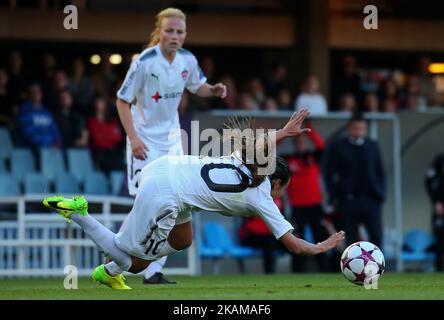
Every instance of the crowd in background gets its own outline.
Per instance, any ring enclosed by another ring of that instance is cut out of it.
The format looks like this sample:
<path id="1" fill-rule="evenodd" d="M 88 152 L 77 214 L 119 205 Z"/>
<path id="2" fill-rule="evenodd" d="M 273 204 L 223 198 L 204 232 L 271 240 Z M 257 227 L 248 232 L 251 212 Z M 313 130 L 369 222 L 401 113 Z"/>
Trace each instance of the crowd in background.
<path id="1" fill-rule="evenodd" d="M 89 62 L 76 58 L 72 60 L 70 68 L 60 68 L 55 55 L 48 53 L 41 57 L 40 71 L 29 75 L 27 63 L 19 51 L 12 51 L 6 61 L 0 61 L 0 126 L 7 126 L 11 132 L 16 146 L 24 146 L 36 150 L 43 147 L 68 148 L 73 147 L 90 148 L 96 166 L 106 173 L 124 168 L 124 158 L 125 134 L 120 124 L 115 105 L 115 95 L 124 78 L 132 59 L 125 59 L 121 65 L 117 66 L 110 63 L 107 54 L 102 55 L 101 63 L 90 73 Z M 342 71 L 334 75 L 328 100 L 322 93 L 317 75 L 308 75 L 298 89 L 288 85 L 288 69 L 282 64 L 275 65 L 267 78 L 253 77 L 244 83 L 240 83 L 230 75 L 218 75 L 214 61 L 206 55 L 199 62 L 210 84 L 221 80 L 227 87 L 227 97 L 223 99 L 203 99 L 187 94 L 183 96 L 179 111 L 183 127 L 192 119 L 192 112 L 215 109 L 242 110 L 264 110 L 272 112 L 280 110 L 296 110 L 302 107 L 308 107 L 313 115 L 321 115 L 331 111 L 355 112 L 394 112 L 406 110 L 422 110 L 444 106 L 433 78 L 427 69 L 431 59 L 424 57 L 419 59 L 416 73 L 403 78 L 394 73 L 389 73 L 384 76 L 380 73 L 362 72 L 354 56 L 346 55 L 343 59 Z M 290 186 L 288 195 L 292 209 L 292 220 L 299 235 L 303 237 L 304 227 L 307 223 L 314 232 L 315 241 L 319 241 L 338 226 L 334 214 L 326 217 L 321 206 L 324 198 L 319 187 L 320 163 L 324 145 L 322 138 L 314 131 L 308 138 L 315 149 L 310 149 L 306 138 L 294 139 L 294 154 L 287 155 L 292 174 L 297 175 L 303 170 L 305 176 L 292 179 L 297 185 Z M 375 203 L 381 203 L 383 196 L 376 197 L 378 188 L 373 186 L 375 178 L 379 173 L 366 165 L 372 161 L 379 163 L 378 151 L 362 151 L 365 139 L 364 135 L 343 142 L 344 154 L 354 153 L 362 158 L 364 167 L 356 167 L 356 177 L 361 177 L 364 169 L 369 171 L 368 185 L 357 179 L 357 190 L 350 190 L 332 200 L 344 213 L 362 205 L 356 199 L 364 201 L 375 198 Z M 245 223 L 241 239 L 245 244 L 260 243 L 264 251 L 264 270 L 268 273 L 274 272 L 276 243 L 269 230 L 258 222 L 249 220 Z M 350 229 L 365 221 L 370 225 L 370 234 L 376 244 L 381 242 L 380 210 L 379 206 L 366 217 L 353 217 L 346 228 Z M 319 271 L 332 270 L 338 266 L 329 266 L 324 256 L 318 258 Z M 303 271 L 305 263 L 298 257 L 292 261 L 292 271 Z M 301 197 L 301 185 L 308 194 Z M 344 201 L 354 201 L 350 209 Z M 312 188 L 306 188 L 309 181 L 313 184 Z"/>

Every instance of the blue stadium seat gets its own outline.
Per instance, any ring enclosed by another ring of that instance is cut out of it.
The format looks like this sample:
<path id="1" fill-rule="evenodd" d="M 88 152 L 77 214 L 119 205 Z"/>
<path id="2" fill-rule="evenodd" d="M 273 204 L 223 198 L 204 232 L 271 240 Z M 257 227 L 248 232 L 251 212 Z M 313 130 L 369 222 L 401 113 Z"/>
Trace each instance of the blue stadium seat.
<path id="1" fill-rule="evenodd" d="M 0 161 L 4 162 L 6 158 L 7 159 L 10 159 L 12 153 L 13 147 L 13 145 L 11 137 L 9 132 L 7 128 L 0 127 L 0 147 L 1 145 L 0 152 Z"/>
<path id="2" fill-rule="evenodd" d="M 42 174 L 46 177 L 46 179 L 50 181 L 54 181 L 56 175 L 66 170 L 63 155 L 61 149 L 51 148 L 41 148 L 40 151 L 40 165 Z"/>
<path id="3" fill-rule="evenodd" d="M 0 173 L 4 173 L 7 172 L 6 165 L 4 159 L 1 159 L 0 157 Z"/>
<path id="4" fill-rule="evenodd" d="M 35 172 L 35 160 L 33 154 L 30 149 L 24 148 L 16 148 L 12 150 L 11 157 L 11 172 L 18 180 L 23 180 L 26 174 Z"/>
<path id="5" fill-rule="evenodd" d="M 122 171 L 112 171 L 110 174 L 111 189 L 111 193 L 114 195 L 119 195 L 120 192 L 125 178 L 125 173 Z"/>
<path id="6" fill-rule="evenodd" d="M 0 174 L 0 196 L 18 196 L 21 194 L 19 181 L 18 180 L 14 175 L 10 174 Z"/>
<path id="7" fill-rule="evenodd" d="M 56 176 L 55 181 L 55 192 L 59 194 L 78 194 L 80 193 L 80 189 L 79 182 L 75 176 L 71 173 L 67 172 L 63 172 L 63 173 Z"/>
<path id="8" fill-rule="evenodd" d="M 69 148 L 67 152 L 68 171 L 75 175 L 78 181 L 84 181 L 84 179 L 89 173 L 94 171 L 92 158 L 89 149 Z"/>
<path id="9" fill-rule="evenodd" d="M 204 224 L 203 231 L 203 245 L 211 249 L 221 249 L 224 253 L 225 257 L 229 257 L 238 259 L 239 265 L 242 273 L 244 270 L 243 263 L 243 259 L 253 257 L 259 256 L 261 253 L 259 249 L 237 245 L 229 234 L 226 228 L 222 224 L 214 222 L 208 222 Z"/>
<path id="10" fill-rule="evenodd" d="M 108 181 L 104 173 L 100 172 L 92 172 L 88 174 L 84 180 L 84 194 L 103 195 L 107 195 L 109 194 L 108 189 Z"/>
<path id="11" fill-rule="evenodd" d="M 24 190 L 25 194 L 38 194 L 49 193 L 51 192 L 50 187 L 50 185 L 48 181 L 44 176 L 43 174 L 39 173 L 29 173 L 25 175 L 24 184 Z"/>
<path id="12" fill-rule="evenodd" d="M 421 269 L 427 270 L 431 268 L 434 260 L 434 254 L 426 250 L 433 245 L 434 241 L 433 237 L 427 232 L 423 230 L 417 229 L 412 229 L 407 232 L 404 238 L 404 243 L 403 250 L 401 256 L 402 261 L 407 262 L 414 262 L 421 263 L 425 266 Z"/>

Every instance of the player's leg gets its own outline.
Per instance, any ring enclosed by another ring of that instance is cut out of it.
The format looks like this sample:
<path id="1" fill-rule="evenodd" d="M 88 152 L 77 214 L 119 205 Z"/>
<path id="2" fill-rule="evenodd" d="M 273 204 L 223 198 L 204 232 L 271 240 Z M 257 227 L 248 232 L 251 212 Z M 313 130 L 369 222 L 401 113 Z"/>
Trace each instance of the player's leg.
<path id="1" fill-rule="evenodd" d="M 177 282 L 168 280 L 163 274 L 162 271 L 167 261 L 167 255 L 154 261 L 149 265 L 144 274 L 143 284 L 174 284 Z M 162 152 L 158 152 L 157 150 L 152 150 L 155 152 L 151 152 L 150 156 L 148 160 L 150 162 L 156 158 L 168 154 L 172 154 L 183 155 L 183 150 L 181 145 L 174 145 L 171 150 L 166 151 Z"/>
<path id="2" fill-rule="evenodd" d="M 75 197 L 72 199 L 65 199 L 64 197 L 56 196 L 54 197 L 48 197 L 43 200 L 43 204 L 47 207 L 54 209 L 70 221 L 71 219 L 77 223 L 83 230 L 88 237 L 96 244 L 98 248 L 113 260 L 115 264 L 119 267 L 120 273 L 113 276 L 107 275 L 104 265 L 98 266 L 92 275 L 101 275 L 101 277 L 95 280 L 99 281 L 115 289 L 131 289 L 124 284 L 121 272 L 130 270 L 132 263 L 131 255 L 116 246 L 115 241 L 115 234 L 87 213 L 88 203 L 84 197 Z"/>

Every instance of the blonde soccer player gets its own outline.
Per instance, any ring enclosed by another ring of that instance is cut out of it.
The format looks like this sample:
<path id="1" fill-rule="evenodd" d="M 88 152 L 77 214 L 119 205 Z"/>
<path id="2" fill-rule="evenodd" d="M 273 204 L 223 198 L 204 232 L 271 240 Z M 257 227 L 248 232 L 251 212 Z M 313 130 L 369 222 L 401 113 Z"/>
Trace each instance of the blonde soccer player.
<path id="1" fill-rule="evenodd" d="M 289 183 L 291 174 L 285 159 L 278 157 L 271 157 L 268 161 L 275 164 L 275 170 L 265 174 L 258 169 L 263 165 L 256 160 L 259 149 L 266 144 L 256 143 L 261 140 L 246 141 L 242 139 L 241 147 L 225 157 L 173 156 L 169 155 L 158 158 L 143 168 L 140 178 L 140 184 L 133 207 L 122 229 L 116 235 L 87 213 L 88 203 L 84 197 L 69 199 L 57 196 L 44 199 L 44 205 L 56 210 L 66 218 L 74 220 L 106 255 L 110 257 L 112 261 L 93 270 L 93 279 L 114 289 L 131 289 L 125 284 L 122 272 L 127 271 L 134 273 L 140 272 L 159 258 L 173 254 L 190 246 L 192 242 L 191 210 L 213 211 L 230 216 L 250 216 L 257 215 L 265 221 L 272 232 L 291 252 L 296 254 L 315 255 L 325 252 L 337 246 L 344 238 L 343 230 L 334 234 L 324 241 L 316 244 L 312 244 L 293 235 L 293 227 L 282 215 L 272 199 L 283 194 Z M 308 113 L 306 109 L 294 114 L 283 128 L 276 132 L 276 139 L 272 143 L 278 143 L 285 138 L 302 134 L 310 129 L 300 127 Z"/>
<path id="2" fill-rule="evenodd" d="M 117 107 L 120 119 L 127 135 L 127 165 L 128 187 L 130 195 L 136 196 L 138 188 L 138 177 L 142 169 L 152 161 L 164 155 L 183 155 L 178 110 L 180 100 L 185 89 L 201 97 L 217 97 L 224 98 L 226 94 L 226 86 L 220 83 L 213 85 L 208 84 L 195 56 L 189 51 L 182 48 L 187 34 L 186 29 L 186 16 L 181 10 L 174 8 L 168 8 L 158 13 L 154 30 L 147 48 L 133 61 L 122 85 L 117 94 Z M 145 273 L 144 284 L 172 283 L 165 278 L 161 271 L 166 262 L 166 256 L 150 264 Z"/>

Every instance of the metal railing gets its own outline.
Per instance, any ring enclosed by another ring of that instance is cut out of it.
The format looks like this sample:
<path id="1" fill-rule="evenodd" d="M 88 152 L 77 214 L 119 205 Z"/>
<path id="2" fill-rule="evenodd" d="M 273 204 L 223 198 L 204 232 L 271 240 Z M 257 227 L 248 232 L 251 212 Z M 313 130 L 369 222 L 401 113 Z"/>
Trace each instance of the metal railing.
<path id="1" fill-rule="evenodd" d="M 103 262 L 104 258 L 91 240 L 85 237 L 84 233 L 76 223 L 67 223 L 56 214 L 39 212 L 34 209 L 27 212 L 26 208 L 41 202 L 47 194 L 41 195 L 27 195 L 19 197 L 0 197 L 0 207 L 16 207 L 14 211 L 0 210 L 2 214 L 2 221 L 0 221 L 0 277 L 11 276 L 63 276 L 65 266 L 72 265 L 76 267 L 80 276 L 90 275 L 93 268 Z M 129 198 L 110 196 L 87 196 L 90 205 L 101 206 L 100 213 L 91 214 L 108 228 L 116 232 L 128 213 L 133 203 L 133 199 Z M 187 257 L 186 266 L 182 267 L 167 268 L 163 271 L 167 274 L 185 274 L 192 275 L 198 272 L 195 246 L 193 245 L 187 251 Z M 112 212 L 112 206 L 119 206 L 128 207 L 127 212 Z"/>

